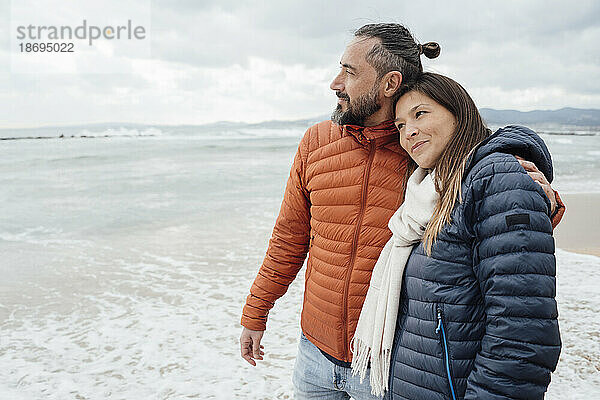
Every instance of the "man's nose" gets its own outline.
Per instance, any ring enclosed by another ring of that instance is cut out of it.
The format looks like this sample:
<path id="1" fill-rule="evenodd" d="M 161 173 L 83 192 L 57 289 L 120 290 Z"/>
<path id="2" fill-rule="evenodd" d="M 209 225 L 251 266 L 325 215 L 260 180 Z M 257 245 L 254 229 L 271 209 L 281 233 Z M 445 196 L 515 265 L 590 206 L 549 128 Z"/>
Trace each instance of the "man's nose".
<path id="1" fill-rule="evenodd" d="M 344 86 L 343 81 L 341 78 L 341 71 L 333 80 L 330 85 L 330 88 L 334 91 L 339 92 L 344 90 Z"/>

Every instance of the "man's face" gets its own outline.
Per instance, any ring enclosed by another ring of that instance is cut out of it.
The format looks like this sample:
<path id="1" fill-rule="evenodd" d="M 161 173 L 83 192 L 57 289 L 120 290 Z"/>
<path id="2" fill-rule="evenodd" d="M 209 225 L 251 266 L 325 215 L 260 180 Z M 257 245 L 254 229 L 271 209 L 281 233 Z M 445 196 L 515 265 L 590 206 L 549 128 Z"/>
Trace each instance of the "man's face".
<path id="1" fill-rule="evenodd" d="M 330 88 L 335 91 L 338 98 L 337 106 L 332 115 L 332 121 L 340 125 L 350 124 L 357 125 L 364 125 L 365 120 L 381 108 L 379 100 L 379 82 L 376 71 L 366 60 L 366 55 L 380 40 L 373 38 L 368 39 L 360 38 L 355 38 L 347 47 L 340 61 L 341 70 L 331 83 Z"/>

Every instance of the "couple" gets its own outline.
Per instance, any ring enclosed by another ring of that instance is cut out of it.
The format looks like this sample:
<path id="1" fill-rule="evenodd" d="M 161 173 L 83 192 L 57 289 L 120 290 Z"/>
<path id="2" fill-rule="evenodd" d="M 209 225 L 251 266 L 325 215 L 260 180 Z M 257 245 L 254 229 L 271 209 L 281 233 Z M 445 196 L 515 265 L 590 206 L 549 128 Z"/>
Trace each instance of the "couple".
<path id="1" fill-rule="evenodd" d="M 340 99 L 331 120 L 310 127 L 300 142 L 264 262 L 251 288 L 242 314 L 241 354 L 252 366 L 263 357 L 261 341 L 266 326 L 267 314 L 298 273 L 308 252 L 300 344 L 293 377 L 296 399 L 379 399 L 383 393 L 391 399 L 461 399 L 543 398 L 560 351 L 555 294 L 555 265 L 552 229 L 561 219 L 564 207 L 548 182 L 552 177 L 551 155 L 539 137 L 526 128 L 511 126 L 490 134 L 470 97 L 459 84 L 446 77 L 422 72 L 420 54 L 433 58 L 440 53 L 436 43 L 417 44 L 406 28 L 397 24 L 369 24 L 359 29 L 341 58 L 341 70 L 330 86 Z"/>

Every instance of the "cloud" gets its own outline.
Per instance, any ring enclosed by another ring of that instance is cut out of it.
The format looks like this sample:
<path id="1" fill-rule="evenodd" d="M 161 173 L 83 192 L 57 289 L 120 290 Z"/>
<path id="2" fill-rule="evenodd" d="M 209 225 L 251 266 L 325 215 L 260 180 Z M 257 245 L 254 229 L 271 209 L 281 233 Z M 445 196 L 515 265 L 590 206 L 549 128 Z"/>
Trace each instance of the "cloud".
<path id="1" fill-rule="evenodd" d="M 329 69 L 308 68 L 301 64 L 286 65 L 259 58 L 250 58 L 246 66 L 236 65 L 225 67 L 198 67 L 172 62 L 152 60 L 135 60 L 132 64 L 133 71 L 132 75 L 85 74 L 75 77 L 69 74 L 51 75 L 50 81 L 31 74 L 12 75 L 8 82 L 0 78 L 0 85 L 9 87 L 8 91 L 0 92 L 0 104 L 11 104 L 5 111 L 8 121 L 42 121 L 36 124 L 13 124 L 13 126 L 25 126 L 43 124 L 77 123 L 111 121 L 122 121 L 142 123 L 193 124 L 221 120 L 257 122 L 270 119 L 299 119 L 327 113 L 333 109 L 334 101 L 328 90 Z"/>
<path id="2" fill-rule="evenodd" d="M 125 121 L 155 123 L 202 123 L 225 119 L 251 121 L 305 117 L 328 114 L 336 101 L 327 86 L 337 71 L 339 59 L 354 30 L 366 23 L 389 21 L 406 24 L 420 42 L 438 41 L 443 51 L 438 59 L 424 61 L 425 69 L 447 74 L 463 84 L 481 106 L 523 109 L 573 107 L 600 108 L 600 1 L 577 1 L 576 6 L 558 1 L 472 1 L 452 2 L 438 1 L 404 2 L 375 1 L 367 2 L 322 2 L 311 0 L 301 2 L 156 0 L 151 2 L 151 57 L 129 56 L 130 72 L 117 74 L 10 74 L 8 50 L 10 2 L 0 3 L 0 120 L 9 126 L 100 121 Z"/>

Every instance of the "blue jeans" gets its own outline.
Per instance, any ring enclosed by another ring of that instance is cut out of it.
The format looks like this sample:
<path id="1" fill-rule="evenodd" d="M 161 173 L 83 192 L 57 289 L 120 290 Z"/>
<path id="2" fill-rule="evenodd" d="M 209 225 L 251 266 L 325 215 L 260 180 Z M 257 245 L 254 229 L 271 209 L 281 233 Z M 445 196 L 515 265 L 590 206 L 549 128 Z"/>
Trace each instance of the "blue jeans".
<path id="1" fill-rule="evenodd" d="M 382 400 L 384 397 L 378 397 L 372 394 L 369 382 L 369 371 L 361 384 L 359 375 L 353 377 L 351 369 L 336 365 L 327 359 L 314 344 L 313 344 L 302 334 L 300 340 L 293 376 L 294 394 L 295 400 L 319 399 L 328 400 L 346 400 L 352 398 L 356 400 Z"/>

